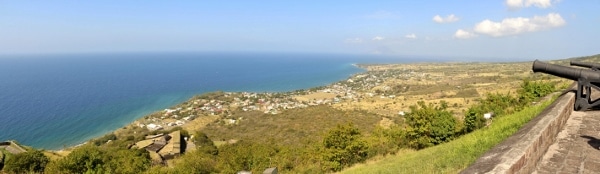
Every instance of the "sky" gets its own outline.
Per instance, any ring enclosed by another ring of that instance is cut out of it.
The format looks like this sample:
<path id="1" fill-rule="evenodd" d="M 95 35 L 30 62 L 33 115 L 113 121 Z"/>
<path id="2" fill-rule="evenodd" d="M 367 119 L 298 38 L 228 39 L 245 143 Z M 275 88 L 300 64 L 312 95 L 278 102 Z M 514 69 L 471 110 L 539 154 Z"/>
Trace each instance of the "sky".
<path id="1" fill-rule="evenodd" d="M 315 1 L 311 0 L 297 1 L 185 1 L 115 1 L 111 0 L 83 1 L 0 0 L 0 54 L 106 53 L 125 52 L 266 52 L 363 54 L 384 55 L 459 57 L 470 61 L 484 58 L 517 60 L 552 59 L 600 54 L 600 11 L 600 1 L 592 0 L 579 1 L 567 0 L 457 0 L 433 1 L 429 0 L 413 1 L 384 0 L 372 1 L 345 0 Z"/>

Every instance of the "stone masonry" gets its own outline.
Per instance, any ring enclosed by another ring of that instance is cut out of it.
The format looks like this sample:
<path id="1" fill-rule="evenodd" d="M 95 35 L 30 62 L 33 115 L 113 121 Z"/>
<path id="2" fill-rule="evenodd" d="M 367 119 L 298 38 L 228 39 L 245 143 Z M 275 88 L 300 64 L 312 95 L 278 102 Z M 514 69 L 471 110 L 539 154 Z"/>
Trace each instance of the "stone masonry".
<path id="1" fill-rule="evenodd" d="M 573 112 L 570 117 L 564 129 L 558 134 L 557 139 L 548 149 L 543 158 L 538 164 L 535 173 L 543 174 L 550 173 L 567 173 L 571 174 L 584 173 L 600 173 L 600 111 L 586 111 L 584 112 Z"/>

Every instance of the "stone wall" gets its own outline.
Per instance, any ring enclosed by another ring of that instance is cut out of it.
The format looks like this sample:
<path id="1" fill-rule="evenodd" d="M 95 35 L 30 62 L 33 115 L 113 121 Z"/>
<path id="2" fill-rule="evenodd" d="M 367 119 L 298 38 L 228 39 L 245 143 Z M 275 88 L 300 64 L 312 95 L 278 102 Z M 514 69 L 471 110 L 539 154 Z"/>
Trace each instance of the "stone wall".
<path id="1" fill-rule="evenodd" d="M 567 91 L 560 96 L 557 100 L 536 117 L 526 124 L 516 133 L 485 153 L 470 166 L 461 172 L 470 174 L 477 173 L 532 173 L 536 168 L 536 164 L 540 161 L 550 145 L 556 140 L 556 136 L 564 127 L 572 111 L 573 111 L 575 94 L 571 91 Z"/>
<path id="2" fill-rule="evenodd" d="M 22 153 L 28 151 L 24 149 L 21 146 L 16 143 L 12 141 L 7 141 L 5 142 L 0 142 L 0 148 L 3 148 L 9 152 L 9 153 L 14 154 Z"/>

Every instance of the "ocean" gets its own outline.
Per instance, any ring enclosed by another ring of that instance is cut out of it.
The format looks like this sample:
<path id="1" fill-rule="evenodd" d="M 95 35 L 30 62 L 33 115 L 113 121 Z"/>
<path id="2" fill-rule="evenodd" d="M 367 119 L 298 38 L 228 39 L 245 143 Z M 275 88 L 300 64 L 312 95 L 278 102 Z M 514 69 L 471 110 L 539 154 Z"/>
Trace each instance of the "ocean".
<path id="1" fill-rule="evenodd" d="M 352 75 L 365 71 L 352 65 L 357 63 L 411 62 L 407 60 L 381 58 L 373 56 L 361 56 L 316 54 L 216 53 L 152 53 L 124 54 L 72 54 L 56 55 L 4 56 L 0 57 L 0 140 L 16 140 L 21 143 L 32 147 L 54 150 L 78 144 L 115 130 L 147 114 L 170 107 L 186 100 L 195 95 L 213 91 L 284 92 L 326 85 L 348 78 Z"/>

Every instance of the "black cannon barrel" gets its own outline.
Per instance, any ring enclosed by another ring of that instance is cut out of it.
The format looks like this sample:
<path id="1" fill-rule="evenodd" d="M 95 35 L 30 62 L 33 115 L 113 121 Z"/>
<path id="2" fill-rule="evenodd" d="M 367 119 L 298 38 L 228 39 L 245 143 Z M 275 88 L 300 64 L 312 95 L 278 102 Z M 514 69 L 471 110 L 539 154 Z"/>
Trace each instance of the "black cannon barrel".
<path id="1" fill-rule="evenodd" d="M 576 81 L 581 78 L 582 78 L 594 81 L 600 81 L 600 72 L 595 71 L 588 69 L 575 68 L 567 66 L 557 65 L 547 63 L 539 61 L 540 60 L 534 60 L 532 68 L 533 72 L 540 72 L 553 75 L 564 78 L 570 79 Z"/>
<path id="2" fill-rule="evenodd" d="M 581 67 L 592 68 L 596 69 L 600 68 L 600 64 L 586 62 L 570 61 L 570 65 L 573 66 L 577 66 Z"/>

